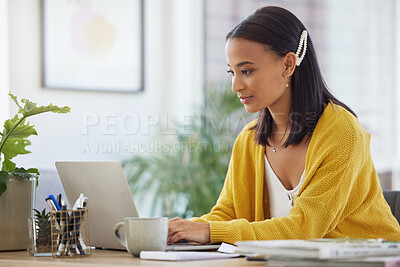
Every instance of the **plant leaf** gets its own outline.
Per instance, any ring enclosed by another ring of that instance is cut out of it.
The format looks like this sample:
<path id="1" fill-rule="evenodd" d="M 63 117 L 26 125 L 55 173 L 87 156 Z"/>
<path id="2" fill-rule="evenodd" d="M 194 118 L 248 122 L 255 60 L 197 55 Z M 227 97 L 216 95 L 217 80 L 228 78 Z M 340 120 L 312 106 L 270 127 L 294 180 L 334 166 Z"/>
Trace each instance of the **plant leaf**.
<path id="1" fill-rule="evenodd" d="M 31 168 L 27 169 L 27 172 L 31 174 L 35 174 L 40 175 L 40 173 L 37 168 Z"/>
<path id="2" fill-rule="evenodd" d="M 19 108 L 18 114 L 19 113 L 23 115 L 23 117 L 27 117 L 46 112 L 61 113 L 66 113 L 70 112 L 70 108 L 66 106 L 62 107 L 59 107 L 51 103 L 47 106 L 41 106 L 37 107 L 37 104 L 25 98 L 20 101 L 24 104 L 23 108 L 18 102 L 17 97 L 12 94 L 10 91 L 9 95 L 14 102 L 16 103 Z"/>
<path id="3" fill-rule="evenodd" d="M 21 109 L 18 112 L 23 114 L 24 117 L 27 117 L 42 113 L 48 112 L 59 113 L 66 113 L 70 112 L 70 108 L 66 106 L 62 107 L 59 107 L 51 103 L 47 106 L 42 106 L 38 107 L 34 106 L 33 108 L 32 104 L 25 104 L 25 106 L 28 106 Z M 28 102 L 31 103 L 33 102 Z"/>
<path id="4" fill-rule="evenodd" d="M 36 107 L 36 103 L 32 102 L 27 99 L 25 99 L 25 98 L 20 101 L 25 104 L 23 108 L 25 111 L 29 111 L 35 108 Z"/>
<path id="5" fill-rule="evenodd" d="M 45 207 L 42 211 L 36 210 L 38 209 L 33 209 L 35 213 L 35 215 L 34 215 L 36 219 L 46 219 L 50 216 L 48 211 L 46 214 L 46 209 Z"/>
<path id="6" fill-rule="evenodd" d="M 5 171 L 10 171 L 15 169 L 16 165 L 15 163 L 14 163 L 6 157 L 5 157 L 2 163 L 2 169 L 0 170 Z"/>
<path id="7" fill-rule="evenodd" d="M 31 176 L 29 172 L 25 169 L 21 167 L 22 168 L 17 168 L 19 167 L 15 168 L 16 169 L 12 171 L 12 175 L 13 174 L 16 176 L 18 176 L 28 180 Z"/>
<path id="8" fill-rule="evenodd" d="M 35 219 L 36 218 L 40 217 L 41 213 L 39 210 L 35 209 L 33 209 L 35 213 L 34 217 L 35 215 Z"/>
<path id="9" fill-rule="evenodd" d="M 25 168 L 21 167 L 15 167 L 15 164 L 13 169 L 9 170 L 7 170 L 11 173 L 16 176 L 18 176 L 28 180 L 31 177 L 36 179 L 36 188 L 38 185 L 38 179 L 40 174 L 37 168 L 30 168 L 26 170 Z M 35 174 L 37 175 L 32 175 Z"/>
<path id="10" fill-rule="evenodd" d="M 1 152 L 4 154 L 4 160 L 2 164 L 2 170 L 6 171 L 15 170 L 15 164 L 10 160 L 20 154 L 27 154 L 31 151 L 26 150 L 26 146 L 30 145 L 31 141 L 24 139 L 32 135 L 37 135 L 36 130 L 29 123 L 25 124 L 25 119 L 21 120 L 16 114 L 12 119 L 6 120 L 4 124 L 3 138 L 9 134 L 8 138 L 5 142 Z"/>
<path id="11" fill-rule="evenodd" d="M 26 154 L 31 153 L 30 151 L 26 150 L 26 146 L 31 145 L 31 142 L 29 140 L 22 138 L 8 138 L 3 147 L 2 152 L 4 154 L 5 158 L 11 159 L 20 154 Z"/>
<path id="12" fill-rule="evenodd" d="M 18 102 L 16 95 L 15 97 L 10 91 L 9 94 L 10 97 L 16 104 L 20 109 L 22 108 Z"/>
<path id="13" fill-rule="evenodd" d="M 0 197 L 3 194 L 7 187 L 7 184 L 9 180 L 9 176 L 8 172 L 4 171 L 0 171 Z"/>
<path id="14" fill-rule="evenodd" d="M 34 130 L 34 125 L 29 125 L 29 122 L 25 124 L 25 119 L 23 119 L 19 125 L 18 123 L 18 125 L 10 135 L 9 137 L 13 137 L 26 138 L 32 135 L 37 135 L 37 133 L 35 129 Z M 17 114 L 13 118 L 5 121 L 4 126 L 4 135 L 6 135 L 11 132 L 11 131 L 20 120 L 20 119 Z"/>
<path id="15" fill-rule="evenodd" d="M 31 153 L 24 148 L 32 143 L 28 140 L 21 138 L 9 138 L 5 143 L 1 152 L 2 152 L 4 156 L 4 160 L 2 163 L 2 170 L 5 171 L 12 171 L 15 169 L 16 165 L 10 160 L 17 155 L 22 154 L 26 154 Z"/>

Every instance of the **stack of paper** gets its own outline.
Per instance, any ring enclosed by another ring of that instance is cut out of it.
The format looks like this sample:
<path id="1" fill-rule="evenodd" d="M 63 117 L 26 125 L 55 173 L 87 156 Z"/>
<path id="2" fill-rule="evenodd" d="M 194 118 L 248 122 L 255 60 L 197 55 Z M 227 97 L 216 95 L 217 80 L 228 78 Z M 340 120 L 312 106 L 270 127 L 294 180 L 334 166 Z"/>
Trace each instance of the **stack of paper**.
<path id="1" fill-rule="evenodd" d="M 387 242 L 382 240 L 352 239 L 317 239 L 313 240 L 280 240 L 258 241 L 247 241 L 235 242 L 238 247 L 237 253 L 255 253 L 281 257 L 296 258 L 330 259 L 347 258 L 373 256 L 381 256 L 400 255 L 400 242 Z"/>
<path id="2" fill-rule="evenodd" d="M 349 259 L 335 260 L 323 260 L 301 259 L 272 259 L 268 260 L 268 267 L 318 267 L 355 267 L 391 267 L 400 266 L 400 257 L 362 257 L 360 258 Z"/>
<path id="3" fill-rule="evenodd" d="M 381 267 L 392 266 L 400 266 L 400 242 L 388 242 L 381 240 L 357 239 L 316 239 L 314 240 L 282 240 L 260 241 L 246 241 L 236 242 L 237 248 L 236 252 L 241 253 L 251 253 L 265 256 L 268 260 L 268 266 L 344 266 L 348 267 L 363 266 L 377 266 Z"/>

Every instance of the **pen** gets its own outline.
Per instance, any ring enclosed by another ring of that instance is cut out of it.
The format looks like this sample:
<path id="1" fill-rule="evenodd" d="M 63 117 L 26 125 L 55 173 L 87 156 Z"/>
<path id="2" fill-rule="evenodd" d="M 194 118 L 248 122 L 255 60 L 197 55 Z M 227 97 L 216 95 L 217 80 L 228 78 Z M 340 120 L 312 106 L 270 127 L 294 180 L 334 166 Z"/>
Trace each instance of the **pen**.
<path id="1" fill-rule="evenodd" d="M 71 212 L 70 221 L 70 227 L 68 231 L 69 231 L 69 253 L 68 253 L 70 256 L 75 254 L 76 252 L 76 234 L 75 230 L 77 222 L 77 215 L 75 210 Z"/>
<path id="2" fill-rule="evenodd" d="M 62 209 L 61 205 L 62 207 L 62 202 L 61 204 L 62 198 L 62 194 L 61 193 L 57 195 L 57 202 L 60 206 Z"/>
<path id="3" fill-rule="evenodd" d="M 84 255 L 84 253 L 80 245 L 79 240 L 80 223 L 82 214 L 82 212 L 80 209 L 76 211 L 73 211 L 74 222 L 74 226 L 72 231 L 71 232 L 71 242 L 70 242 L 72 246 L 71 247 L 70 253 L 77 253 L 83 255 Z M 78 250 L 78 251 L 76 250 L 77 248 Z"/>
<path id="4" fill-rule="evenodd" d="M 80 230 L 82 219 L 84 215 L 84 208 L 86 207 L 88 198 L 81 194 L 77 200 L 74 206 L 74 210 L 76 209 L 76 211 L 74 211 L 75 222 L 74 224 L 74 228 L 71 234 L 73 244 L 72 249 L 75 251 L 77 247 L 79 253 L 82 255 L 86 255 L 82 248 L 82 246 L 80 240 Z"/>
<path id="5" fill-rule="evenodd" d="M 48 198 L 51 198 L 56 208 L 56 210 L 59 210 L 57 211 L 61 210 L 61 208 L 59 204 L 55 198 L 51 193 L 46 200 L 46 202 Z"/>
<path id="6" fill-rule="evenodd" d="M 69 219 L 68 213 L 66 211 L 66 204 L 63 198 L 61 198 L 61 211 L 62 209 L 61 216 L 61 221 L 63 225 L 62 227 L 61 234 L 61 241 L 58 248 L 57 255 L 64 255 L 65 250 L 68 240 L 69 233 L 68 229 L 69 229 L 68 223 Z"/>
<path id="7" fill-rule="evenodd" d="M 83 205 L 84 195 L 83 196 L 82 192 L 76 201 L 72 209 L 71 215 L 70 215 L 68 223 L 69 223 L 68 228 L 68 236 L 67 234 L 68 240 L 66 246 L 68 253 L 71 256 L 75 254 L 76 253 L 77 243 L 77 234 L 76 232 L 78 228 L 78 224 L 80 228 L 80 221 L 79 217 L 80 211 L 78 211 L 78 208 L 81 208 Z"/>
<path id="8" fill-rule="evenodd" d="M 55 204 L 51 198 L 49 197 L 44 200 L 48 203 L 48 204 L 51 210 L 56 211 L 57 211 L 57 208 Z"/>
<path id="9" fill-rule="evenodd" d="M 54 198 L 54 197 L 55 196 L 51 197 L 53 195 L 48 195 L 50 196 L 45 199 L 45 200 L 48 204 L 51 210 L 53 211 L 58 211 L 59 205 L 57 204 L 56 206 L 56 202 Z M 55 213 L 56 221 L 56 228 L 60 230 L 60 214 L 57 212 Z"/>
<path id="10" fill-rule="evenodd" d="M 84 215 L 87 204 L 88 199 L 89 198 L 85 197 L 83 199 L 82 207 L 77 209 L 80 211 L 80 216 L 78 221 L 76 225 L 76 235 L 78 238 L 77 243 L 77 247 L 81 255 L 85 255 L 85 253 L 83 249 L 82 248 L 82 244 L 86 247 L 82 240 L 81 241 L 80 230 L 82 219 Z"/>

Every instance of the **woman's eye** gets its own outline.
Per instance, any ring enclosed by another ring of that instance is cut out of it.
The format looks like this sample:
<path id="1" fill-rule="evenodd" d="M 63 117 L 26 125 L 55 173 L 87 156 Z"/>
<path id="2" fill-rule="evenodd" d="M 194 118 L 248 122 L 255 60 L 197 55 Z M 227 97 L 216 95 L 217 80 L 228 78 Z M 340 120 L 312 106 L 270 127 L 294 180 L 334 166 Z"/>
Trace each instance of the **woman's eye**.
<path id="1" fill-rule="evenodd" d="M 248 75 L 252 73 L 252 70 L 243 70 L 240 72 L 244 75 Z"/>
<path id="2" fill-rule="evenodd" d="M 243 70 L 239 72 L 243 75 L 248 75 L 252 73 L 254 71 L 252 70 Z M 232 76 L 234 76 L 234 72 L 232 70 L 228 70 L 227 73 L 228 73 Z"/>

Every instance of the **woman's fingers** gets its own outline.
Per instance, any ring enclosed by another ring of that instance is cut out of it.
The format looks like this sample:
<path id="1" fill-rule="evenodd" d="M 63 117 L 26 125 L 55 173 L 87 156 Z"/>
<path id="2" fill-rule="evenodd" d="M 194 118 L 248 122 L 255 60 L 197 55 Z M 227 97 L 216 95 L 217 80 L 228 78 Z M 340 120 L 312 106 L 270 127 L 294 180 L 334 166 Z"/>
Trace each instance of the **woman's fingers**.
<path id="1" fill-rule="evenodd" d="M 175 243 L 182 239 L 186 239 L 183 237 L 183 233 L 181 232 L 177 232 L 179 233 L 174 233 L 173 235 L 169 236 L 169 238 L 167 244 L 170 245 Z"/>
<path id="2" fill-rule="evenodd" d="M 186 220 L 180 218 L 176 218 L 169 221 L 168 238 L 168 244 L 172 244 L 182 239 L 183 239 L 200 243 L 208 243 L 210 239 L 210 229 L 209 224 L 203 223 L 194 222 Z"/>
<path id="3" fill-rule="evenodd" d="M 181 230 L 183 230 L 182 227 L 179 227 L 179 222 L 183 220 L 179 218 L 175 218 L 175 219 L 170 220 L 169 224 L 168 233 L 168 245 L 173 244 L 183 238 L 179 238 L 182 234 L 183 233 L 178 231 Z"/>
<path id="4" fill-rule="evenodd" d="M 183 219 L 179 218 L 175 218 L 169 221 L 168 233 L 168 237 L 169 236 L 175 233 L 177 228 L 180 228 L 178 227 L 177 226 L 177 222 L 184 221 Z"/>

